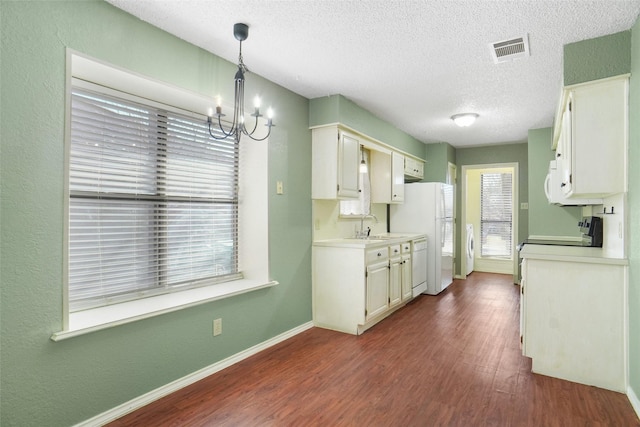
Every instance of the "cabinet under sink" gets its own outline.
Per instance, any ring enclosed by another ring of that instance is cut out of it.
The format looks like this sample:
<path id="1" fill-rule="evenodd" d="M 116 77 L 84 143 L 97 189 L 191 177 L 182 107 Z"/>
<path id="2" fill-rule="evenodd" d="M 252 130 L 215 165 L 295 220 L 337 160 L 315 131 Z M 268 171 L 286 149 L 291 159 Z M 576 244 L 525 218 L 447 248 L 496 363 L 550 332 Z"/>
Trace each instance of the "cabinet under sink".
<path id="1" fill-rule="evenodd" d="M 413 298 L 412 287 L 412 241 L 416 239 L 425 239 L 424 235 L 405 236 L 390 234 L 370 236 L 369 240 L 352 238 L 347 238 L 315 242 L 313 248 L 313 319 L 316 326 L 353 334 L 360 334 L 400 308 Z"/>

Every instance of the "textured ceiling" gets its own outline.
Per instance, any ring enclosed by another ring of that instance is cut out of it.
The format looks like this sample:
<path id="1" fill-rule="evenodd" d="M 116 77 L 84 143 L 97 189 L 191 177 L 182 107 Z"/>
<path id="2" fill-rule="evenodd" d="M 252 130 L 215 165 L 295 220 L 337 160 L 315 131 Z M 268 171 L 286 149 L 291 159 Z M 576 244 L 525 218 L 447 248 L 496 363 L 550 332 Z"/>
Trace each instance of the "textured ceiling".
<path id="1" fill-rule="evenodd" d="M 569 43 L 631 29 L 640 11 L 640 0 L 623 1 L 611 0 L 598 1 L 570 0 L 547 1 L 525 0 L 500 1 L 398 0 L 213 0 L 106 0 L 112 4 L 147 22 L 237 64 L 238 44 L 232 33 L 233 24 L 239 21 L 250 25 L 249 38 L 243 44 L 244 61 L 250 70 L 309 99 L 339 93 L 423 142 L 447 142 L 456 147 L 496 144 L 526 141 L 528 129 L 551 126 L 561 88 L 563 45 Z M 490 48 L 491 43 L 528 35 L 530 57 L 497 64 L 492 59 Z M 470 128 L 457 128 L 449 117 L 461 112 L 475 112 L 481 116 Z"/>

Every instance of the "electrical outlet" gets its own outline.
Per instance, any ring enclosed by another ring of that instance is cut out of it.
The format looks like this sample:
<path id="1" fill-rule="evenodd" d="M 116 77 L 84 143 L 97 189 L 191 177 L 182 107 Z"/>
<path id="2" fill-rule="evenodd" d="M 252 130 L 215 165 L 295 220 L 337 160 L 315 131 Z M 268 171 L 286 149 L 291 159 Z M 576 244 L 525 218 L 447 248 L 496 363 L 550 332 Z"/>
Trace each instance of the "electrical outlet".
<path id="1" fill-rule="evenodd" d="M 222 334 L 222 319 L 220 318 L 213 320 L 213 336 L 217 336 L 221 334 Z"/>

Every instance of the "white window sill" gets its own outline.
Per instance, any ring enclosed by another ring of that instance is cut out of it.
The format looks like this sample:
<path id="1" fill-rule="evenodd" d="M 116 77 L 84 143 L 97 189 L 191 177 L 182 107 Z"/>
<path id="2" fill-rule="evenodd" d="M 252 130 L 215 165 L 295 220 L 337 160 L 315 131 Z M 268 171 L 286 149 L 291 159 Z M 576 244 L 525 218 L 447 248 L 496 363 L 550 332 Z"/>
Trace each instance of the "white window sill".
<path id="1" fill-rule="evenodd" d="M 242 279 L 234 281 L 162 295 L 82 311 L 69 314 L 69 329 L 54 333 L 50 338 L 54 341 L 59 341 L 92 332 L 186 308 L 263 288 L 275 286 L 279 282 L 273 281 L 265 283 L 253 280 Z"/>

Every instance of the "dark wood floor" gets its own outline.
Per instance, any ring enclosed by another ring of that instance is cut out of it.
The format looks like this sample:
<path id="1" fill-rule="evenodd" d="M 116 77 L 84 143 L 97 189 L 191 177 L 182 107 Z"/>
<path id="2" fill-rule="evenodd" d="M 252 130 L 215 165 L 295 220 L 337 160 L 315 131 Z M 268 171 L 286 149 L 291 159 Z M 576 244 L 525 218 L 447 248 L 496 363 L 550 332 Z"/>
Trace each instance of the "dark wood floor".
<path id="1" fill-rule="evenodd" d="M 420 296 L 404 308 L 360 336 L 355 336 L 314 328 L 136 411 L 111 424 L 118 426 L 640 426 L 626 395 L 530 373 L 530 359 L 522 357 L 519 346 L 519 287 L 512 284 L 511 276 L 475 272 L 466 280 L 457 280 L 440 296 Z"/>

